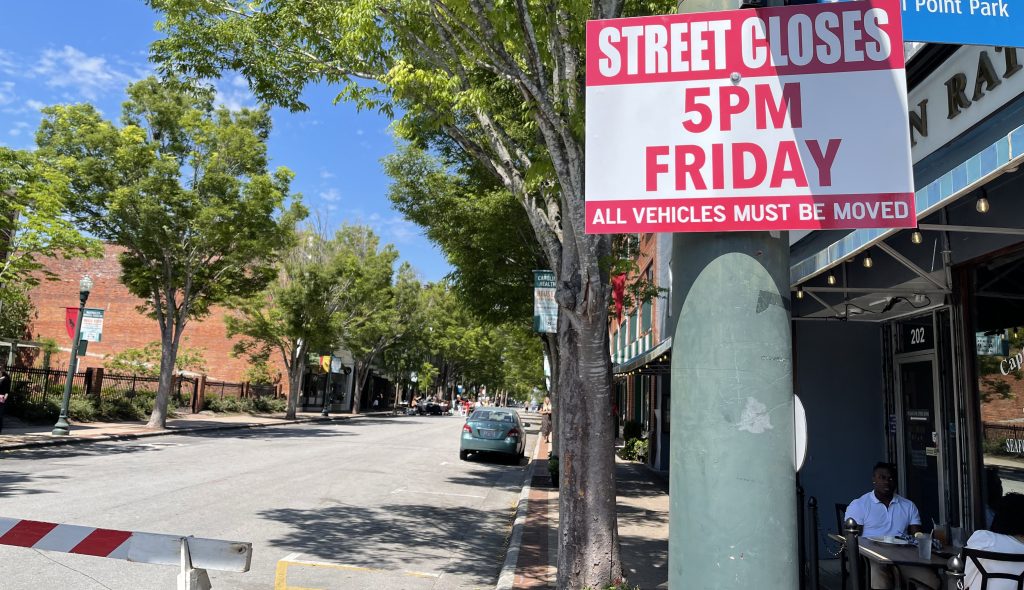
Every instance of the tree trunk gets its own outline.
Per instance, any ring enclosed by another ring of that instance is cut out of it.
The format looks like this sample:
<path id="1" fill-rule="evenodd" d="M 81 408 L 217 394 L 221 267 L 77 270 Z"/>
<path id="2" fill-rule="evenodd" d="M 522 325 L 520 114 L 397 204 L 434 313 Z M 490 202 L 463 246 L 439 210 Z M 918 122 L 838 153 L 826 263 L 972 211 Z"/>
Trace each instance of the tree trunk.
<path id="1" fill-rule="evenodd" d="M 161 346 L 161 358 L 158 390 L 153 410 L 146 428 L 165 429 L 168 413 L 168 407 L 174 381 L 174 371 L 180 336 L 180 332 L 174 329 L 173 324 L 162 331 Z"/>
<path id="2" fill-rule="evenodd" d="M 362 392 L 369 372 L 368 363 L 365 367 L 362 362 L 356 361 L 353 375 L 355 379 L 355 386 L 353 396 L 353 400 L 351 414 L 359 414 Z"/>
<path id="3" fill-rule="evenodd" d="M 289 388 L 287 401 L 286 416 L 287 419 L 295 419 L 297 411 L 297 399 L 301 395 L 303 378 L 305 370 L 305 363 L 306 347 L 304 342 L 297 344 L 292 354 L 292 358 L 288 368 L 289 374 Z"/>
<path id="4" fill-rule="evenodd" d="M 620 581 L 622 576 L 617 533 L 615 474 L 610 418 L 610 361 L 607 344 L 606 311 L 602 309 L 591 316 L 581 316 L 579 330 L 569 326 L 561 330 L 559 339 L 561 375 L 558 396 L 561 407 L 573 410 L 556 413 L 561 442 L 559 458 L 560 471 L 559 518 L 558 588 L 603 588 L 612 583 Z"/>
<path id="5" fill-rule="evenodd" d="M 552 409 L 552 419 L 551 453 L 555 456 L 559 455 L 561 433 L 559 431 L 558 408 L 559 404 L 558 393 L 560 366 L 560 356 L 558 350 L 558 334 L 543 334 L 543 341 L 548 355 L 548 359 L 550 374 L 548 389 L 548 395 L 551 401 Z"/>

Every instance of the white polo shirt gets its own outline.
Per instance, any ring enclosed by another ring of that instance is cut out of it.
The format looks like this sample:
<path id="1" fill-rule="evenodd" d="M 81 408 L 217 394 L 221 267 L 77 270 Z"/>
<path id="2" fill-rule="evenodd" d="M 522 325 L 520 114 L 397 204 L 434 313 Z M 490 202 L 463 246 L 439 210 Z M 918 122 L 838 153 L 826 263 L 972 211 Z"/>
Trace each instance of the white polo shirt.
<path id="1" fill-rule="evenodd" d="M 867 537 L 892 536 L 906 533 L 909 525 L 921 525 L 921 520 L 917 507 L 913 502 L 895 493 L 888 507 L 875 496 L 874 491 L 869 492 L 852 501 L 847 508 L 844 518 L 852 518 L 859 524 L 863 526 L 862 536 Z"/>
<path id="2" fill-rule="evenodd" d="M 979 530 L 972 534 L 967 543 L 967 547 L 986 551 L 1003 553 L 1020 554 L 1024 562 L 1024 543 L 1011 536 L 993 533 L 986 530 Z M 1004 562 L 981 559 L 982 565 L 986 571 L 994 573 L 1004 573 L 1019 574 L 1024 570 L 1024 566 L 1019 562 Z M 966 560 L 965 571 L 964 587 L 973 590 L 981 590 L 981 576 L 972 558 Z M 988 590 L 1016 590 L 1017 585 L 1014 581 L 1002 579 L 991 579 L 987 586 Z"/>

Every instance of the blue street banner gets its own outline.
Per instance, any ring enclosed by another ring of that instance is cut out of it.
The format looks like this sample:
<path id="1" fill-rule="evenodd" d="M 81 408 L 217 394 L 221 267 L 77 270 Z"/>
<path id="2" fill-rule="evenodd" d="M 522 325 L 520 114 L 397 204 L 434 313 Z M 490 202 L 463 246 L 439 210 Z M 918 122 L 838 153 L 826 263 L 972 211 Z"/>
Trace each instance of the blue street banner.
<path id="1" fill-rule="evenodd" d="M 553 271 L 547 270 L 534 270 L 534 328 L 537 333 L 557 333 L 558 313 L 558 307 L 555 298 L 555 276 Z"/>
<path id="2" fill-rule="evenodd" d="M 1024 47 L 1024 3 L 1020 0 L 902 0 L 902 16 L 904 41 L 1008 47 Z M 790 4 L 814 3 L 815 0 L 791 0 Z M 818 3 L 830 3 L 838 0 L 817 0 Z"/>

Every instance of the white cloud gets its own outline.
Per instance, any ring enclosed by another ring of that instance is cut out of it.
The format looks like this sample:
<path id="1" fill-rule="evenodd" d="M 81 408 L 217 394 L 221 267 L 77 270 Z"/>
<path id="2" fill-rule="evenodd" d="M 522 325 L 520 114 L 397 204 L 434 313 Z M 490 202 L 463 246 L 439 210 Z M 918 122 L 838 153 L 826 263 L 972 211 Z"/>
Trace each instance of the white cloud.
<path id="1" fill-rule="evenodd" d="M 232 85 L 237 88 L 243 88 L 248 89 L 249 87 L 247 80 L 241 75 L 236 75 L 232 80 Z"/>
<path id="2" fill-rule="evenodd" d="M 45 103 L 32 99 L 30 99 L 25 102 L 26 107 L 33 111 L 37 111 L 45 107 Z"/>
<path id="3" fill-rule="evenodd" d="M 132 80 L 130 76 L 114 68 L 103 57 L 91 56 L 69 45 L 65 45 L 61 50 L 48 49 L 44 51 L 39 61 L 33 69 L 32 74 L 44 77 L 48 86 L 59 88 L 68 88 L 78 92 L 84 98 L 94 100 L 100 95 L 108 91 L 121 89 Z"/>
<path id="4" fill-rule="evenodd" d="M 356 133 L 357 136 L 361 136 L 365 133 L 363 129 L 357 129 L 355 133 Z"/>
<path id="5" fill-rule="evenodd" d="M 0 83 L 0 105 L 5 105 L 14 101 L 16 97 L 14 90 L 15 85 L 14 82 L 6 81 Z"/>
<path id="6" fill-rule="evenodd" d="M 29 124 L 25 122 L 20 121 L 15 123 L 13 128 L 8 131 L 8 134 L 13 137 L 21 136 L 22 132 L 30 128 Z"/>
<path id="7" fill-rule="evenodd" d="M 329 190 L 323 191 L 319 193 L 320 198 L 326 201 L 331 202 L 335 202 L 341 199 L 341 195 L 339 191 L 335 188 L 330 188 Z"/>
<path id="8" fill-rule="evenodd" d="M 0 72 L 8 75 L 12 75 L 16 74 L 16 60 L 10 53 L 0 49 Z"/>
<path id="9" fill-rule="evenodd" d="M 232 111 L 236 111 L 246 108 L 252 109 L 256 107 L 256 103 L 255 99 L 248 89 L 247 85 L 240 87 L 232 81 L 230 84 L 217 84 L 215 102 L 216 106 L 223 106 Z M 237 81 L 238 77 L 234 79 Z"/>
<path id="10" fill-rule="evenodd" d="M 323 168 L 320 172 L 320 178 L 323 179 L 330 179 L 335 177 L 335 174 Z"/>

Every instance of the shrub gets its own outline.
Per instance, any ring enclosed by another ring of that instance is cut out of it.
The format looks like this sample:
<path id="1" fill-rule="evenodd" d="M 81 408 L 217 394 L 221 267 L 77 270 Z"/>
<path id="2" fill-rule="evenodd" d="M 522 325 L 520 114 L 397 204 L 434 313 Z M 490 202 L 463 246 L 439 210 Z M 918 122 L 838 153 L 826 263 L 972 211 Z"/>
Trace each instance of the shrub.
<path id="1" fill-rule="evenodd" d="M 639 438 L 631 438 L 626 441 L 620 455 L 624 459 L 645 462 L 648 455 L 648 440 Z"/>
<path id="2" fill-rule="evenodd" d="M 246 410 L 244 401 L 239 398 L 233 397 L 227 397 L 211 396 L 204 399 L 204 409 L 212 411 L 216 413 L 238 413 Z"/>
<path id="3" fill-rule="evenodd" d="M 623 439 L 626 440 L 640 438 L 642 433 L 642 428 L 640 423 L 636 421 L 626 421 L 623 426 Z"/>
<path id="4" fill-rule="evenodd" d="M 559 483 L 559 460 L 557 456 L 550 456 L 548 462 L 548 468 L 549 474 L 551 478 L 553 486 L 558 487 Z"/>
<path id="5" fill-rule="evenodd" d="M 263 396 L 261 397 L 257 397 L 252 400 L 252 411 L 258 413 L 275 413 L 284 412 L 286 409 L 286 399 L 268 396 Z"/>
<path id="6" fill-rule="evenodd" d="M 99 414 L 96 405 L 92 399 L 81 397 L 72 397 L 69 401 L 68 415 L 72 421 L 81 422 L 91 422 L 96 421 Z"/>
<path id="7" fill-rule="evenodd" d="M 26 395 L 12 395 L 8 404 L 7 412 L 27 423 L 34 424 L 54 423 L 59 416 L 61 400 L 54 396 L 49 396 L 44 399 L 34 397 L 30 398 Z"/>

